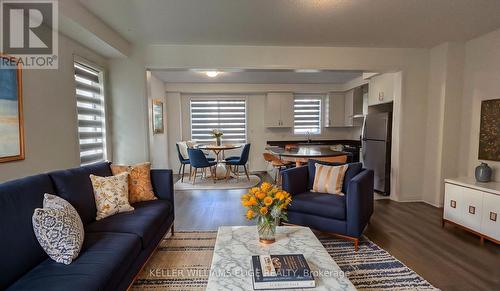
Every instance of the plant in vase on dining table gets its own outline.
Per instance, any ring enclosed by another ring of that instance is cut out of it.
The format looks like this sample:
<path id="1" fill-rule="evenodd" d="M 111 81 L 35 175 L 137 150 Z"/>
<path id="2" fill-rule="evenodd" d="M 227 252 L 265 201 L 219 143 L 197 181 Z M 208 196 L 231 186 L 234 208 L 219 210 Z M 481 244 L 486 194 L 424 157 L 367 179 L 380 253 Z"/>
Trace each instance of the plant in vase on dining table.
<path id="1" fill-rule="evenodd" d="M 292 199 L 290 194 L 269 183 L 265 182 L 259 187 L 251 188 L 248 193 L 242 195 L 241 200 L 243 206 L 247 208 L 246 217 L 249 220 L 257 218 L 257 226 L 260 242 L 265 243 L 273 243 L 275 240 L 276 227 L 280 220 L 287 221 L 287 215 L 286 210 Z"/>
<path id="2" fill-rule="evenodd" d="M 221 146 L 221 137 L 223 136 L 223 132 L 218 129 L 214 129 L 211 131 L 212 137 L 213 135 L 216 140 L 216 144 L 217 146 Z"/>

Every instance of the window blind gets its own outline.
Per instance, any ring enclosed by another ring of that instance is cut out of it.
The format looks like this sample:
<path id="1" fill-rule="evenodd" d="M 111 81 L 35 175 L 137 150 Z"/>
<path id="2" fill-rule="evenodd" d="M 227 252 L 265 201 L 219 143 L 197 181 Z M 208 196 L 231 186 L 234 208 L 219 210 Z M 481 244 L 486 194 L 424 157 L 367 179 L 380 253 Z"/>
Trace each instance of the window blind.
<path id="1" fill-rule="evenodd" d="M 191 114 L 191 138 L 195 141 L 201 143 L 213 143 L 214 139 L 210 132 L 214 129 L 218 129 L 224 133 L 222 140 L 237 143 L 246 143 L 246 100 L 191 100 L 190 104 Z"/>
<path id="2" fill-rule="evenodd" d="M 78 118 L 78 129 L 80 152 L 80 159 L 81 165 L 85 165 L 106 160 L 106 142 L 105 119 L 105 105 L 103 91 L 102 76 L 102 72 L 96 69 L 80 63 L 74 62 L 77 110 Z"/>
<path id="3" fill-rule="evenodd" d="M 321 98 L 317 97 L 310 98 L 308 97 L 296 97 L 294 100 L 294 133 L 297 134 L 321 134 Z"/>

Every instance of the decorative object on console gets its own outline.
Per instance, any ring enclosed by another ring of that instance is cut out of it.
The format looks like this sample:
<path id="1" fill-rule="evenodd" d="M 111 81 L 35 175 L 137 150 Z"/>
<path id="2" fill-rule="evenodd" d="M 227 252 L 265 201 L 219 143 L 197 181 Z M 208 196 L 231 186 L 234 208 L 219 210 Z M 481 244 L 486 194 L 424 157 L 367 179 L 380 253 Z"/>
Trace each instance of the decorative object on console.
<path id="1" fill-rule="evenodd" d="M 492 169 L 489 167 L 487 163 L 481 162 L 481 164 L 475 168 L 475 177 L 478 182 L 490 182 L 491 180 L 492 173 Z"/>
<path id="2" fill-rule="evenodd" d="M 24 127 L 23 116 L 22 93 L 22 76 L 20 64 L 16 64 L 8 57 L 0 55 L 1 64 L 0 73 L 0 132 L 3 132 L 0 136 L 0 162 L 6 162 L 24 159 Z"/>
<path id="3" fill-rule="evenodd" d="M 485 160 L 500 161 L 500 147 L 499 143 L 500 131 L 500 127 L 498 126 L 500 122 L 500 99 L 494 99 L 492 100 L 486 100 L 482 101 L 481 106 L 480 136 L 479 139 L 479 150 L 478 159 Z"/>
<path id="4" fill-rule="evenodd" d="M 217 146 L 221 146 L 222 143 L 221 138 L 223 136 L 223 132 L 217 129 L 213 129 L 211 132 L 211 133 L 214 137 L 216 140 L 216 144 Z"/>
<path id="5" fill-rule="evenodd" d="M 57 196 L 45 193 L 43 201 L 43 208 L 35 208 L 32 218 L 33 228 L 36 237 L 40 245 L 50 258 L 59 263 L 70 264 L 79 254 L 83 244 L 84 238 L 84 228 L 81 220 L 75 208 L 67 201 Z"/>
<path id="6" fill-rule="evenodd" d="M 290 194 L 264 181 L 260 187 L 255 187 L 241 197 L 241 201 L 243 206 L 248 208 L 246 214 L 246 218 L 250 220 L 257 217 L 257 228 L 259 236 L 259 241 L 262 243 L 269 244 L 275 242 L 276 227 L 282 219 L 283 220 L 287 221 L 287 215 L 286 210 L 292 199 Z"/>
<path id="7" fill-rule="evenodd" d="M 345 173 L 349 165 L 332 166 L 324 165 L 317 163 L 315 165 L 315 174 L 313 186 L 311 192 L 330 193 L 328 194 L 345 195 L 342 192 L 342 187 Z"/>
<path id="8" fill-rule="evenodd" d="M 156 99 L 152 101 L 152 118 L 153 134 L 160 134 L 164 133 L 164 127 L 163 106 L 163 102 L 160 100 Z"/>
<path id="9" fill-rule="evenodd" d="M 128 197 L 129 203 L 134 203 L 144 201 L 149 201 L 157 199 L 153 191 L 150 175 L 151 165 L 148 161 L 147 163 L 143 163 L 130 166 L 124 165 L 116 165 L 112 164 L 111 168 L 113 175 L 117 175 L 125 172 L 129 173 L 128 184 Z"/>
<path id="10" fill-rule="evenodd" d="M 96 203 L 97 213 L 96 220 L 100 220 L 118 213 L 131 211 L 135 209 L 129 204 L 128 195 L 129 197 L 128 188 L 128 171 L 114 176 L 104 177 L 95 176 L 91 174 L 90 177 L 94 191 L 94 194 Z"/>

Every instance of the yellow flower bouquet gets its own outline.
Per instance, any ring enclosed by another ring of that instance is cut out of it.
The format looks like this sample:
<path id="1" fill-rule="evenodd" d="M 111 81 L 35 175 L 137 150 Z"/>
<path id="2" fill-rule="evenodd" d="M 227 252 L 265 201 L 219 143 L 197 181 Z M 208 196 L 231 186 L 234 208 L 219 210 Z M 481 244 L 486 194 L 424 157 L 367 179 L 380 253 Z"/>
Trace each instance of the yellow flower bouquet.
<path id="1" fill-rule="evenodd" d="M 264 181 L 260 187 L 251 188 L 248 193 L 242 195 L 241 200 L 242 205 L 247 208 L 245 217 L 249 220 L 256 218 L 258 219 L 257 225 L 260 241 L 264 243 L 271 243 L 275 241 L 276 226 L 282 220 L 287 221 L 286 209 L 292 200 L 290 194 Z"/>

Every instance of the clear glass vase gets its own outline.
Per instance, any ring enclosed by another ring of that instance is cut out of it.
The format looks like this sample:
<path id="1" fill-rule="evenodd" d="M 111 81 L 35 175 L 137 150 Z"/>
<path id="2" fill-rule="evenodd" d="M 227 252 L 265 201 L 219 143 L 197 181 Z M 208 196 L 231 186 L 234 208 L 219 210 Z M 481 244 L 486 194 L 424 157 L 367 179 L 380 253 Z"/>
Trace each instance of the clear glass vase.
<path id="1" fill-rule="evenodd" d="M 216 137 L 216 146 L 221 146 L 222 142 L 221 137 Z"/>
<path id="2" fill-rule="evenodd" d="M 278 223 L 278 220 L 273 218 L 263 216 L 259 216 L 258 218 L 257 225 L 259 240 L 261 243 L 268 244 L 274 243 L 275 241 L 276 228 Z"/>

